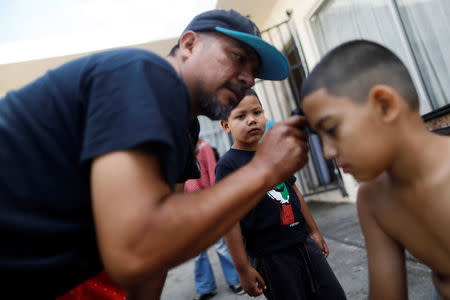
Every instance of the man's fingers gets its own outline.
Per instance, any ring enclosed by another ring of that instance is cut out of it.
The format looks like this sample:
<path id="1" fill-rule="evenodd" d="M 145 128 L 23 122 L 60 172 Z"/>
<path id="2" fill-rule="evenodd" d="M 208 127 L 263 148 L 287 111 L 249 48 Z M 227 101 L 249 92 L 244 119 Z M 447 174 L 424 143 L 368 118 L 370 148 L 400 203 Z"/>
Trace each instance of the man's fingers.
<path id="1" fill-rule="evenodd" d="M 286 179 L 296 171 L 304 166 L 308 160 L 308 147 L 306 130 L 301 130 L 300 127 L 307 124 L 306 118 L 300 116 L 292 116 L 284 121 L 274 124 L 268 132 L 259 146 L 253 161 L 260 162 L 260 165 L 265 167 L 268 166 L 265 171 L 270 170 L 274 182 L 279 182 Z M 278 170 L 275 172 L 272 170 Z"/>
<path id="2" fill-rule="evenodd" d="M 306 141 L 308 136 L 306 132 L 306 130 L 297 128 L 290 128 L 289 132 L 287 133 L 289 134 L 300 140 L 302 140 Z"/>
<path id="3" fill-rule="evenodd" d="M 288 135 L 293 135 L 299 139 L 306 140 L 307 138 L 307 134 L 305 128 L 306 128 L 308 123 L 307 122 L 305 118 L 300 116 L 292 116 L 285 120 L 274 125 L 272 130 L 275 129 L 274 131 L 278 131 L 277 134 Z M 295 118 L 295 120 L 291 120 L 291 118 Z"/>
<path id="4" fill-rule="evenodd" d="M 305 116 L 295 115 L 287 118 L 283 121 L 281 122 L 287 124 L 288 126 L 297 127 L 301 127 L 305 128 L 309 127 L 309 124 Z"/>

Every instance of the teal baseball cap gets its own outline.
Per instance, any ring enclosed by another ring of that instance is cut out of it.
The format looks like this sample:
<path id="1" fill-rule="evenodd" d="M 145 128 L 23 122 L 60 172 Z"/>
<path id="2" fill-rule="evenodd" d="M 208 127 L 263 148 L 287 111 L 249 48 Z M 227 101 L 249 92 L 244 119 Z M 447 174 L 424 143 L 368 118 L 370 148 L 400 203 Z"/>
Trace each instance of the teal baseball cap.
<path id="1" fill-rule="evenodd" d="M 258 73 L 257 78 L 272 80 L 283 80 L 289 75 L 289 64 L 287 58 L 276 48 L 262 39 L 260 32 L 256 25 L 249 19 L 245 17 L 233 10 L 214 9 L 198 15 L 189 23 L 184 32 L 191 30 L 195 32 L 208 31 L 216 31 L 238 40 L 250 46 L 259 56 L 261 63 Z"/>

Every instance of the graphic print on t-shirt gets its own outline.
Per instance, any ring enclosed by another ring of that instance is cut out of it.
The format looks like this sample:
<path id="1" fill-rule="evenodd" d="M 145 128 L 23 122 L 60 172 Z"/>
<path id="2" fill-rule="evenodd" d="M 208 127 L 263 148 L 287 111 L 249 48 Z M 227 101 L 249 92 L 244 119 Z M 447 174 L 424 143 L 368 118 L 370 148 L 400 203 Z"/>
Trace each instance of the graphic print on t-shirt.
<path id="1" fill-rule="evenodd" d="M 293 224 L 295 220 L 293 212 L 292 207 L 289 201 L 289 192 L 284 182 L 278 185 L 271 190 L 266 193 L 270 198 L 278 203 L 281 208 L 280 219 L 281 225 L 288 225 Z"/>

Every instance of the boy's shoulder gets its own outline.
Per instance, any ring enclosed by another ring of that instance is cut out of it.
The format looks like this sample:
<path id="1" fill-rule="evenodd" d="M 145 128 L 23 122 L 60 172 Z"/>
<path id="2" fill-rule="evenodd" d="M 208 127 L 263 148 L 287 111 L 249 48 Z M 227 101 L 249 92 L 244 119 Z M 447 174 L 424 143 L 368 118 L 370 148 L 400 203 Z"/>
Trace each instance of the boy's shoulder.
<path id="1" fill-rule="evenodd" d="M 450 192 L 450 164 L 444 161 L 434 165 L 431 172 L 421 176 L 419 183 L 411 184 L 403 182 L 402 184 L 394 183 L 386 172 L 370 182 L 362 183 L 358 191 L 357 205 L 359 220 L 366 240 L 373 253 L 391 254 L 395 247 L 388 247 L 394 244 L 407 249 L 410 253 L 429 266 L 436 272 L 443 274 L 450 274 L 450 264 L 448 260 L 448 254 L 450 250 L 450 241 L 448 233 L 445 229 L 450 227 L 450 220 L 448 216 L 450 212 L 450 202 L 448 196 Z"/>
<path id="2" fill-rule="evenodd" d="M 227 165 L 228 162 L 233 155 L 231 154 L 231 150 L 233 149 L 229 149 L 228 151 L 223 154 L 217 162 L 217 167 Z"/>
<path id="3" fill-rule="evenodd" d="M 216 168 L 216 177 L 218 177 L 218 180 L 233 171 L 241 167 L 249 162 L 253 156 L 254 152 L 234 149 L 230 149 L 221 157 L 217 163 Z"/>
<path id="4" fill-rule="evenodd" d="M 419 187 L 415 184 L 404 184 L 400 185 L 393 182 L 393 178 L 385 171 L 373 180 L 361 183 L 358 190 L 357 200 L 358 204 L 362 204 L 371 205 L 386 201 L 392 202 L 407 197 L 408 202 L 413 203 L 417 201 L 422 202 L 424 197 L 429 198 L 433 197 L 435 193 L 445 194 L 447 191 L 446 187 L 450 181 L 450 162 L 447 158 L 450 151 L 450 137 L 435 136 L 431 139 L 430 146 L 423 151 L 428 153 L 423 156 L 433 157 L 440 160 L 438 164 L 432 163 L 426 166 L 426 171 L 420 178 L 421 182 Z M 410 172 L 410 170 L 404 169 L 402 173 Z M 415 161 L 410 161 L 410 165 L 414 165 Z"/>
<path id="5" fill-rule="evenodd" d="M 371 207 L 373 208 L 382 201 L 388 198 L 392 198 L 389 196 L 393 193 L 392 185 L 389 184 L 389 179 L 386 173 L 384 172 L 376 178 L 370 181 L 360 183 L 358 190 L 357 197 L 357 204 L 358 208 L 363 206 L 367 208 Z"/>
<path id="6" fill-rule="evenodd" d="M 248 151 L 230 148 L 220 159 L 219 158 L 218 165 L 231 165 L 245 163 L 247 162 L 253 157 L 254 153 L 253 151 Z"/>

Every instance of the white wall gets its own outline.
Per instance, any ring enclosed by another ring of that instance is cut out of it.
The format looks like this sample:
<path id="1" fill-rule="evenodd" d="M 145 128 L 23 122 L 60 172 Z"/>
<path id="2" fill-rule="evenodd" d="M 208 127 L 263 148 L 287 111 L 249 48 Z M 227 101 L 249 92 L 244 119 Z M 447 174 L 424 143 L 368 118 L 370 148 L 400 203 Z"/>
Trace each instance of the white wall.
<path id="1" fill-rule="evenodd" d="M 286 10 L 292 10 L 292 19 L 297 28 L 297 29 L 308 64 L 310 69 L 317 63 L 320 58 L 318 53 L 308 20 L 314 11 L 322 2 L 322 0 L 277 0 L 271 11 L 271 12 L 264 23 L 262 28 L 268 27 L 283 21 L 286 19 Z"/>

